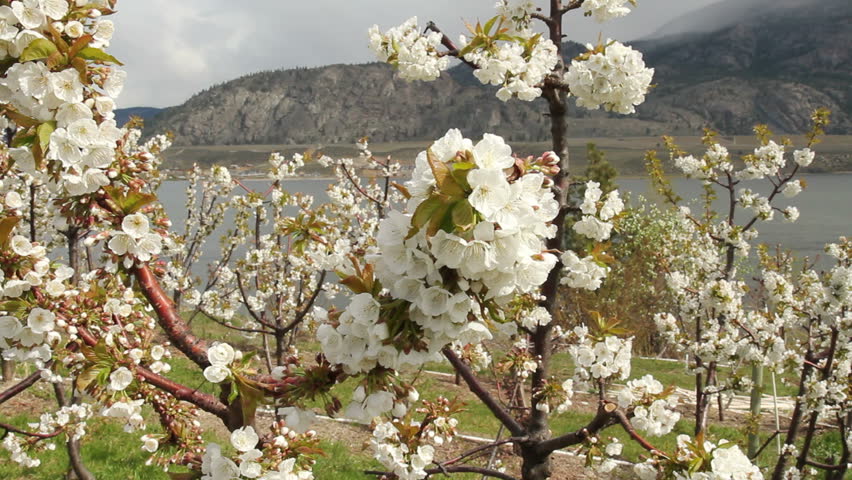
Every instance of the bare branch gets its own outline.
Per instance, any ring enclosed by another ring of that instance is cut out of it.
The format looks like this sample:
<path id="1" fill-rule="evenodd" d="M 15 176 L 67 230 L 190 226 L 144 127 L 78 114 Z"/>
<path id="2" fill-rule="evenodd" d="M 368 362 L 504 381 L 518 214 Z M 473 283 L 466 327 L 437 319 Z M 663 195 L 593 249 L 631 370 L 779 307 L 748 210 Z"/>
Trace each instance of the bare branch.
<path id="1" fill-rule="evenodd" d="M 2 392 L 0 392 L 0 404 L 2 404 L 24 391 L 37 382 L 42 379 L 41 371 L 36 371 L 16 384 Z M 49 368 L 52 364 L 54 360 L 50 360 L 45 366 L 45 368 Z"/>
<path id="2" fill-rule="evenodd" d="M 435 23 L 430 21 L 427 25 L 425 30 L 434 32 L 442 35 L 441 44 L 448 49 L 446 54 L 457 58 L 474 70 L 479 68 L 478 66 L 460 56 L 459 55 L 460 51 L 453 41 L 437 27 Z"/>
<path id="3" fill-rule="evenodd" d="M 449 347 L 445 347 L 442 352 L 462 378 L 465 380 L 471 392 L 475 394 L 489 409 L 494 415 L 514 436 L 520 437 L 525 436 L 525 430 L 517 420 L 497 402 L 497 401 L 483 386 L 475 376 L 471 370 Z"/>

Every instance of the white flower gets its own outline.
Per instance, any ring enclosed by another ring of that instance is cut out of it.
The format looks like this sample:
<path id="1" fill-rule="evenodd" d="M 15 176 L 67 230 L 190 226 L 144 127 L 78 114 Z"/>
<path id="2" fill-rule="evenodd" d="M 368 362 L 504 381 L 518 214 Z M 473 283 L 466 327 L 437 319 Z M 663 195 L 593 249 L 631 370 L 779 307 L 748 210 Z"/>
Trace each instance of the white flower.
<path id="1" fill-rule="evenodd" d="M 228 343 L 220 342 L 208 348 L 207 353 L 208 359 L 212 365 L 224 367 L 230 365 L 234 360 L 236 356 L 235 350 Z"/>
<path id="2" fill-rule="evenodd" d="M 11 191 L 6 194 L 4 199 L 6 206 L 12 209 L 18 209 L 23 207 L 23 202 L 21 196 L 17 191 Z"/>
<path id="3" fill-rule="evenodd" d="M 78 103 L 83 101 L 83 86 L 80 80 L 79 72 L 74 68 L 70 68 L 59 72 L 49 74 L 49 81 L 53 94 L 58 98 L 69 103 Z"/>
<path id="4" fill-rule="evenodd" d="M 68 22 L 65 26 L 65 32 L 69 37 L 74 38 L 79 38 L 85 33 L 84 26 L 77 20 Z"/>
<path id="5" fill-rule="evenodd" d="M 727 478 L 741 480 L 757 480 L 763 478 L 759 468 L 751 463 L 747 456 L 742 452 L 738 446 L 734 445 L 733 446 L 722 448 L 717 448 L 713 450 L 713 458 L 711 462 L 712 471 L 720 478 Z M 724 443 L 724 439 L 720 443 Z"/>
<path id="6" fill-rule="evenodd" d="M 103 87 L 106 94 L 113 98 L 117 98 L 123 89 L 126 81 L 127 74 L 125 71 L 113 69 L 104 83 Z"/>
<path id="7" fill-rule="evenodd" d="M 127 253 L 135 254 L 137 249 L 137 244 L 133 237 L 125 233 L 118 233 L 113 235 L 108 244 L 109 249 L 113 251 L 116 255 L 123 255 Z"/>
<path id="8" fill-rule="evenodd" d="M 255 448 L 259 440 L 259 437 L 252 426 L 248 426 L 232 431 L 230 438 L 231 442 L 235 449 L 241 452 L 247 452 Z"/>
<path id="9" fill-rule="evenodd" d="M 787 183 L 782 190 L 782 193 L 785 197 L 790 198 L 794 197 L 799 194 L 802 190 L 802 186 L 800 180 L 794 180 Z"/>
<path id="10" fill-rule="evenodd" d="M 438 316 L 446 312 L 448 308 L 448 304 L 451 294 L 443 288 L 437 287 L 430 287 L 422 290 L 417 304 L 421 311 L 426 314 L 432 316 Z"/>
<path id="11" fill-rule="evenodd" d="M 122 391 L 132 383 L 133 379 L 133 375 L 131 371 L 125 367 L 119 367 L 110 374 L 109 378 L 110 382 L 109 386 L 110 390 L 117 391 Z"/>
<path id="12" fill-rule="evenodd" d="M 46 22 L 46 18 L 39 4 L 38 0 L 24 0 L 12 2 L 11 7 L 15 15 L 25 28 L 35 30 L 42 26 Z"/>
<path id="13" fill-rule="evenodd" d="M 609 238 L 613 225 L 610 223 L 604 222 L 590 215 L 586 215 L 579 221 L 573 224 L 573 228 L 577 233 L 585 236 L 598 242 L 601 242 Z"/>
<path id="14" fill-rule="evenodd" d="M 29 256 L 33 251 L 33 245 L 27 238 L 20 235 L 16 235 L 12 237 L 10 242 L 10 246 L 13 252 L 18 255 L 23 256 Z"/>
<path id="15" fill-rule="evenodd" d="M 393 409 L 394 396 L 391 392 L 385 391 L 379 391 L 371 394 L 367 397 L 364 403 L 365 412 L 368 418 L 373 418 L 378 416 Z"/>
<path id="16" fill-rule="evenodd" d="M 19 333 L 23 327 L 18 319 L 12 316 L 2 316 L 0 319 L 0 338 L 5 338 L 7 339 L 16 337 Z"/>
<path id="17" fill-rule="evenodd" d="M 47 16 L 55 20 L 61 20 L 68 12 L 68 0 L 39 0 L 39 3 L 42 10 Z"/>
<path id="18" fill-rule="evenodd" d="M 307 431 L 313 423 L 315 421 L 316 415 L 313 411 L 300 409 L 295 407 L 284 407 L 278 409 L 278 414 L 284 417 L 287 427 L 298 433 L 303 433 Z"/>
<path id="19" fill-rule="evenodd" d="M 204 369 L 203 374 L 206 379 L 212 383 L 220 383 L 227 379 L 230 374 L 230 370 L 223 366 L 216 365 L 212 365 Z"/>
<path id="20" fill-rule="evenodd" d="M 139 239 L 149 233 L 149 220 L 143 213 L 136 213 L 125 216 L 122 222 L 122 231 L 128 235 L 135 239 Z"/>
<path id="21" fill-rule="evenodd" d="M 142 449 L 150 453 L 154 453 L 158 450 L 159 446 L 159 442 L 155 436 L 150 434 L 146 434 L 140 438 L 143 443 Z"/>
<path id="22" fill-rule="evenodd" d="M 811 164 L 815 157 L 815 153 L 808 148 L 803 149 L 794 151 L 794 160 L 798 165 L 802 167 L 806 167 Z"/>
<path id="23" fill-rule="evenodd" d="M 630 13 L 630 9 L 626 5 L 631 0 L 586 0 L 583 4 L 583 9 L 585 13 L 592 16 L 597 22 L 602 23 L 613 18 L 622 17 Z"/>
<path id="24" fill-rule="evenodd" d="M 54 329 L 56 315 L 51 311 L 40 308 L 33 308 L 30 312 L 28 316 L 27 324 L 31 331 L 38 334 L 42 333 L 46 333 Z"/>
<path id="25" fill-rule="evenodd" d="M 502 137 L 485 133 L 483 138 L 473 149 L 474 160 L 477 166 L 481 169 L 505 169 L 514 166 L 514 160 L 511 147 L 505 143 Z"/>
<path id="26" fill-rule="evenodd" d="M 69 140 L 75 145 L 82 148 L 87 148 L 98 142 L 99 138 L 99 128 L 93 119 L 83 118 L 70 123 L 66 128 Z"/>
<path id="27" fill-rule="evenodd" d="M 491 169 L 486 170 L 480 169 L 474 169 L 468 175 L 468 181 L 473 190 L 468 199 L 471 205 L 484 216 L 487 220 L 491 221 L 496 213 L 505 207 L 511 199 L 511 190 L 505 176 L 501 170 Z"/>

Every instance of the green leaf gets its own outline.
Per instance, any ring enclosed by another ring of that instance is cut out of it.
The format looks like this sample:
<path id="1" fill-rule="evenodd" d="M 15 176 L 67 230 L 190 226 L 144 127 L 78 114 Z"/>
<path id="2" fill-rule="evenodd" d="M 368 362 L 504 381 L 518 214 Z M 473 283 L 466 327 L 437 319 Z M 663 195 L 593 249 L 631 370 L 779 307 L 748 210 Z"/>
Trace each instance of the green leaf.
<path id="1" fill-rule="evenodd" d="M 51 134 L 55 131 L 56 127 L 56 121 L 49 121 L 41 124 L 37 129 L 37 134 L 42 150 L 45 151 L 47 150 L 50 140 Z"/>
<path id="2" fill-rule="evenodd" d="M 452 221 L 451 208 L 452 204 L 448 203 L 442 203 L 438 209 L 434 211 L 427 228 L 427 235 L 431 237 L 439 230 L 443 229 L 447 231 L 452 231 Z"/>
<path id="3" fill-rule="evenodd" d="M 467 200 L 463 200 L 456 203 L 452 210 L 452 220 L 454 225 L 461 230 L 465 231 L 473 228 L 475 223 L 475 213 L 473 208 Z"/>
<path id="4" fill-rule="evenodd" d="M 0 310 L 1 310 L 10 314 L 14 314 L 23 312 L 25 308 L 28 309 L 29 305 L 25 302 L 21 300 L 9 300 L 4 302 L 0 302 Z"/>
<path id="5" fill-rule="evenodd" d="M 126 214 L 131 214 L 136 212 L 145 206 L 157 200 L 156 195 L 139 192 L 132 192 L 128 194 L 124 194 L 118 188 L 108 186 L 104 188 L 108 195 L 122 210 Z"/>
<path id="6" fill-rule="evenodd" d="M 443 198 L 434 194 L 419 204 L 412 217 L 412 226 L 416 229 L 423 227 L 431 218 L 435 212 L 445 204 Z"/>
<path id="7" fill-rule="evenodd" d="M 119 65 L 123 65 L 121 62 L 111 55 L 98 48 L 90 47 L 85 47 L 78 52 L 77 57 L 92 61 L 99 63 L 113 63 Z"/>
<path id="8" fill-rule="evenodd" d="M 19 59 L 20 62 L 24 62 L 38 60 L 47 58 L 54 53 L 58 52 L 57 46 L 51 41 L 44 38 L 39 38 L 32 41 L 23 51 Z"/>
<path id="9" fill-rule="evenodd" d="M 490 32 L 496 21 L 500 18 L 502 18 L 500 16 L 496 16 L 487 21 L 483 29 L 486 35 L 490 35 Z"/>
<path id="10" fill-rule="evenodd" d="M 459 199 L 465 197 L 465 191 L 452 175 L 452 171 L 448 165 L 438 159 L 429 148 L 427 151 L 427 159 L 436 181 L 439 191 L 444 194 Z"/>
<path id="11" fill-rule="evenodd" d="M 75 388 L 79 391 L 83 391 L 95 380 L 98 375 L 99 370 L 94 367 L 91 367 L 84 370 L 76 377 L 75 382 Z"/>
<path id="12" fill-rule="evenodd" d="M 236 376 L 236 386 L 239 393 L 239 397 L 243 416 L 244 424 L 248 425 L 253 424 L 257 407 L 264 397 L 264 392 L 258 388 L 245 381 L 241 376 Z"/>

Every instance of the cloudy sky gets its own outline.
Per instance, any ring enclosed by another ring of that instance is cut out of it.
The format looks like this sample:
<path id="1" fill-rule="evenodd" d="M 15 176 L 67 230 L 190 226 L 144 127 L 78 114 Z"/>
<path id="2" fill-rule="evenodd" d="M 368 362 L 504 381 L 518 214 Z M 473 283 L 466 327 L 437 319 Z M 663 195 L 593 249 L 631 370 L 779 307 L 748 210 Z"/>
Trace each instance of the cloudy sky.
<path id="1" fill-rule="evenodd" d="M 366 30 L 374 23 L 386 29 L 416 15 L 423 22 L 432 19 L 453 38 L 464 31 L 464 21 L 473 22 L 493 16 L 495 0 L 129 0 L 120 0 L 118 4 L 119 13 L 113 17 L 116 24 L 116 34 L 109 51 L 125 63 L 129 74 L 128 84 L 119 101 L 120 106 L 167 106 L 180 104 L 193 94 L 210 86 L 256 71 L 338 63 L 359 63 L 373 60 L 366 41 Z M 596 40 L 600 34 L 621 40 L 631 40 L 650 34 L 669 21 L 687 12 L 720 0 L 639 0 L 639 6 L 629 16 L 601 25 L 576 13 L 567 19 L 566 32 L 569 39 L 586 42 Z"/>

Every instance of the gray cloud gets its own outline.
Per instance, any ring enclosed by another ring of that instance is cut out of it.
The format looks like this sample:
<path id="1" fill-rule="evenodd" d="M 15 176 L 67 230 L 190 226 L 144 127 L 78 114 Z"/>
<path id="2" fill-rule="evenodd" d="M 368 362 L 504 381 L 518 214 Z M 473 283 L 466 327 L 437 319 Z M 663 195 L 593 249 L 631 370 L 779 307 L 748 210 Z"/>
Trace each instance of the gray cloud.
<path id="1" fill-rule="evenodd" d="M 366 44 L 366 29 L 376 23 L 385 28 L 398 24 L 416 14 L 422 21 L 434 20 L 452 37 L 464 32 L 464 21 L 472 22 L 492 16 L 494 0 L 357 0 L 353 1 L 327 0 L 296 1 L 288 0 L 147 0 L 139 1 L 123 0 L 118 3 L 119 12 L 114 18 L 117 29 L 110 51 L 125 63 L 129 74 L 128 84 L 119 101 L 120 106 L 167 106 L 181 103 L 193 94 L 215 84 L 255 71 L 339 63 L 360 63 L 374 60 Z M 630 40 L 650 34 L 667 22 L 689 11 L 720 0 L 639 0 L 639 6 L 628 16 L 602 25 L 576 14 L 567 20 L 565 30 L 569 39 L 586 42 L 596 40 L 599 36 Z"/>

